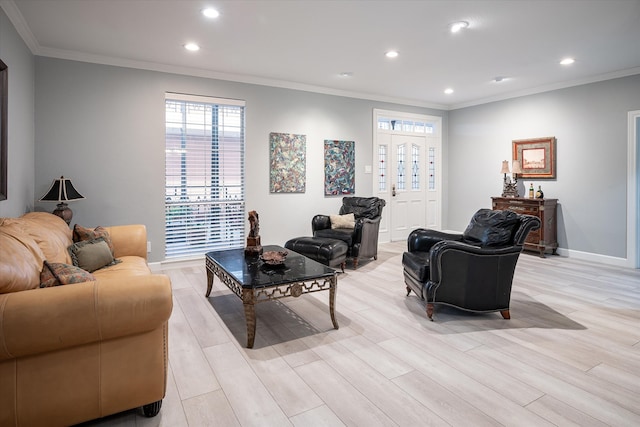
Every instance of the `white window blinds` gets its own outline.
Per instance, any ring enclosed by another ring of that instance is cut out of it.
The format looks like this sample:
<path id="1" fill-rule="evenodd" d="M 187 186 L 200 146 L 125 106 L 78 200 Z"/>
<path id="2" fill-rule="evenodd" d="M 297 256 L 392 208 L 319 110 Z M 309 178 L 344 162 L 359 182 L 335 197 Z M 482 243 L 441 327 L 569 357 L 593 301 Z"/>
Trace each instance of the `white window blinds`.
<path id="1" fill-rule="evenodd" d="M 245 209 L 244 148 L 245 142 L 244 101 L 232 100 L 168 93 L 165 97 L 166 123 L 165 210 L 166 258 L 186 257 L 203 254 L 209 251 L 244 247 L 244 213 Z"/>

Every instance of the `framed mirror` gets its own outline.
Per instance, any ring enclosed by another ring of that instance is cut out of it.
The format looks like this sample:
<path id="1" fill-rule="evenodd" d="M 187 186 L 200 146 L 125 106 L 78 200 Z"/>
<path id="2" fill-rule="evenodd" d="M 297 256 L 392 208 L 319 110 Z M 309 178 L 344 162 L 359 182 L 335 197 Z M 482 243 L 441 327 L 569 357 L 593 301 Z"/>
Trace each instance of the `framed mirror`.
<path id="1" fill-rule="evenodd" d="M 7 191 L 7 159 L 8 155 L 7 138 L 7 126 L 8 116 L 7 112 L 8 104 L 8 66 L 0 59 L 0 200 L 6 200 L 8 196 Z"/>

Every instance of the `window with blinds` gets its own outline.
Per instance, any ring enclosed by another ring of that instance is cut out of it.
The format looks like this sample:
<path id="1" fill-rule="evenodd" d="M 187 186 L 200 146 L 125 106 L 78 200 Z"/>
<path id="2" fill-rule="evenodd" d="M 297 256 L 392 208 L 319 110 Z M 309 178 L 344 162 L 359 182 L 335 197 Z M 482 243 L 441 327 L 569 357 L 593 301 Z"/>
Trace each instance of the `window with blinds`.
<path id="1" fill-rule="evenodd" d="M 239 248 L 244 246 L 245 204 L 244 156 L 245 134 L 244 101 L 204 97 L 167 93 L 165 98 L 166 122 L 165 206 L 166 258 L 186 257 L 203 254 L 212 250 Z"/>

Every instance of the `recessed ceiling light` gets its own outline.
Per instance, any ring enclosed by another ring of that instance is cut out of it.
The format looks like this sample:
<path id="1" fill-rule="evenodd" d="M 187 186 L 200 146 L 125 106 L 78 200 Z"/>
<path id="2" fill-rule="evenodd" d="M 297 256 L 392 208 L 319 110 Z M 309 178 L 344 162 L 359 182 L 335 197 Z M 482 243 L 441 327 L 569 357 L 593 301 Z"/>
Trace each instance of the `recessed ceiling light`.
<path id="1" fill-rule="evenodd" d="M 455 91 L 451 88 L 448 88 L 444 90 L 444 93 L 447 94 L 451 94 Z"/>
<path id="2" fill-rule="evenodd" d="M 220 14 L 216 9 L 212 8 L 206 8 L 202 10 L 202 13 L 205 17 L 210 18 L 215 18 L 219 17 Z"/>
<path id="3" fill-rule="evenodd" d="M 351 77 L 353 76 L 353 72 L 341 72 L 340 75 L 342 77 Z"/>
<path id="4" fill-rule="evenodd" d="M 392 50 L 385 53 L 385 56 L 389 58 L 395 58 L 400 54 L 397 51 L 393 50 Z"/>
<path id="5" fill-rule="evenodd" d="M 494 78 L 493 81 L 497 83 L 505 81 L 507 78 L 502 76 L 498 76 Z"/>
<path id="6" fill-rule="evenodd" d="M 188 43 L 184 45 L 184 48 L 190 51 L 196 51 L 200 50 L 200 46 L 195 43 Z"/>
<path id="7" fill-rule="evenodd" d="M 575 59 L 571 58 L 565 58 L 560 61 L 561 66 L 562 65 L 570 65 L 574 63 L 575 61 Z"/>
<path id="8" fill-rule="evenodd" d="M 467 28 L 470 24 L 466 21 L 459 21 L 451 24 L 450 25 L 450 30 L 452 33 L 456 33 L 463 29 Z"/>

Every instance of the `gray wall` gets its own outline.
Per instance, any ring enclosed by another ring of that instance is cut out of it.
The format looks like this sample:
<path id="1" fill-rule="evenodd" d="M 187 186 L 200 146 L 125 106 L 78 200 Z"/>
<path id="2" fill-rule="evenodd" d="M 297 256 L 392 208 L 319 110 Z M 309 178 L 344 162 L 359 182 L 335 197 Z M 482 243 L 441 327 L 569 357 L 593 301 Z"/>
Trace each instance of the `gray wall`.
<path id="1" fill-rule="evenodd" d="M 32 54 L 14 28 L 2 9 L 0 9 L 0 58 L 8 67 L 8 175 L 8 196 L 7 200 L 0 201 L 0 217 L 7 216 L 18 216 L 34 208 L 34 181 L 35 177 L 34 166 L 34 78 L 35 66 Z"/>
<path id="2" fill-rule="evenodd" d="M 490 207 L 490 196 L 500 196 L 502 188 L 501 160 L 511 160 L 511 140 L 551 136 L 557 137 L 557 180 L 524 180 L 527 188 L 532 181 L 536 189 L 540 184 L 547 198 L 557 198 L 560 205 L 558 216 L 559 246 L 566 249 L 621 258 L 626 258 L 627 127 L 627 112 L 640 109 L 640 75 L 626 77 L 457 110 L 449 112 L 449 228 L 463 230 L 470 216 L 478 207 Z"/>
<path id="3" fill-rule="evenodd" d="M 342 198 L 324 197 L 323 146 L 325 139 L 355 140 L 356 144 L 356 195 L 368 196 L 372 195 L 372 175 L 364 173 L 365 165 L 372 165 L 372 117 L 374 108 L 442 116 L 445 130 L 447 113 L 443 111 L 247 84 L 39 57 L 36 61 L 36 195 L 44 194 L 53 178 L 63 175 L 71 179 L 77 189 L 87 199 L 70 204 L 74 214 L 73 222 L 88 226 L 145 223 L 152 246 L 151 261 L 164 260 L 164 92 L 175 92 L 246 100 L 246 208 L 260 213 L 262 244 L 282 244 L 291 237 L 311 234 L 311 218 L 318 213 L 337 213 Z M 307 173 L 306 192 L 302 194 L 269 194 L 269 132 L 299 133 L 307 135 Z M 52 210 L 53 206 L 39 203 L 37 209 Z"/>

